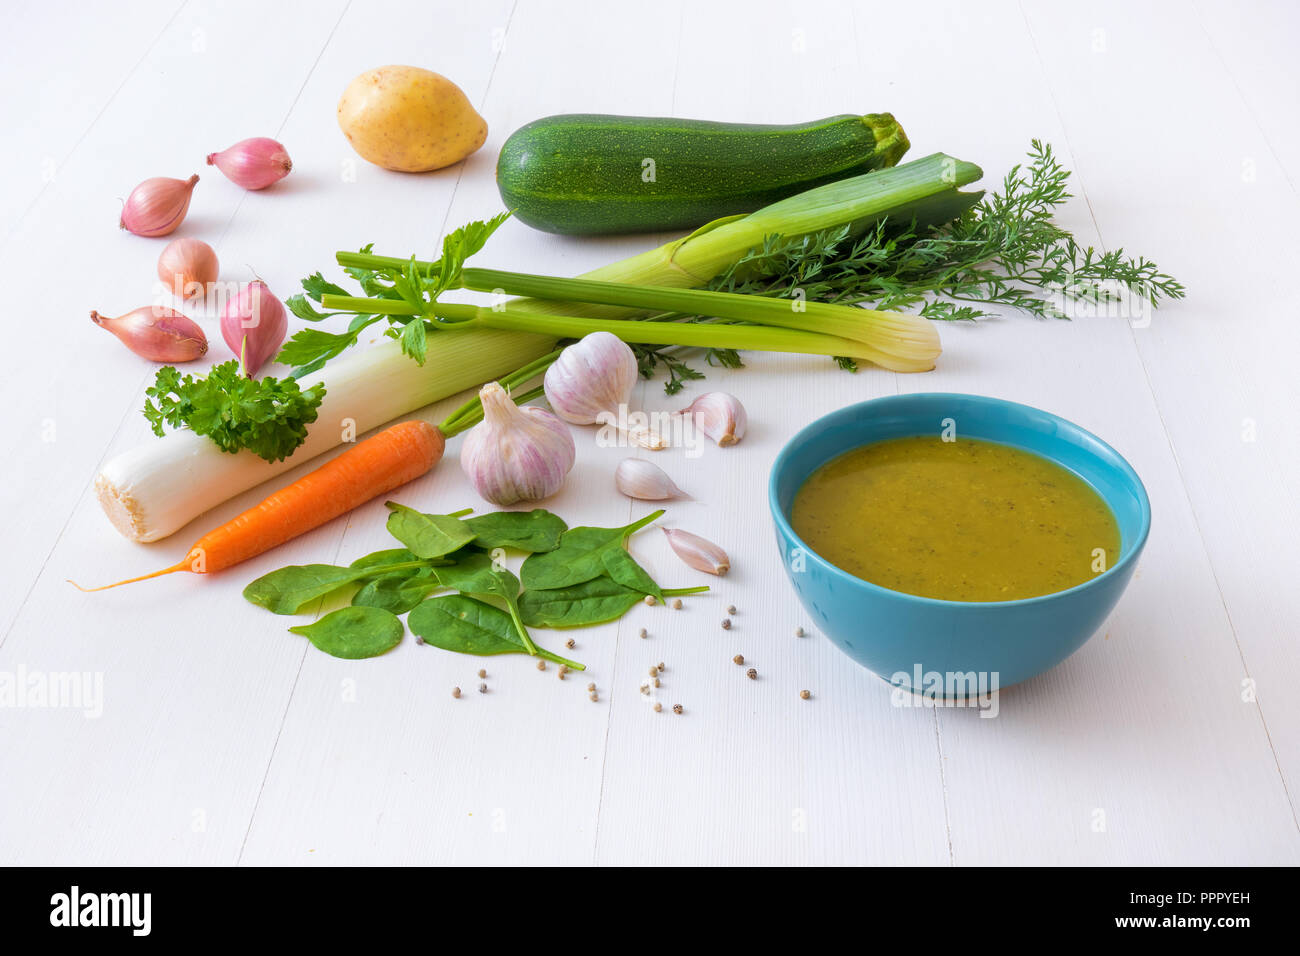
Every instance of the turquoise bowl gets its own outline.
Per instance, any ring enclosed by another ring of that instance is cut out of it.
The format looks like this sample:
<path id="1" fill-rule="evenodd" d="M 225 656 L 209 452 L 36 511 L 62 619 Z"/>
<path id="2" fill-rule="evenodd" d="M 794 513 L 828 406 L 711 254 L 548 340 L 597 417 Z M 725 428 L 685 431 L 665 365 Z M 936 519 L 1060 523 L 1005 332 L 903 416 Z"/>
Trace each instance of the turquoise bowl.
<path id="1" fill-rule="evenodd" d="M 818 627 L 850 657 L 897 687 L 947 698 L 974 696 L 975 678 L 994 691 L 1028 679 L 1050 669 L 1078 649 L 1099 629 L 1127 587 L 1150 530 L 1150 505 L 1142 482 L 1128 462 L 1106 443 L 1075 424 L 1040 409 L 993 398 L 964 394 L 927 393 L 886 397 L 849 406 L 818 419 L 795 435 L 780 452 L 770 473 L 769 500 L 784 565 L 799 599 Z M 1037 453 L 1074 472 L 1100 494 L 1115 515 L 1121 534 L 1121 554 L 1108 570 L 1073 588 L 1033 598 L 1000 602 L 955 602 L 916 596 L 883 588 L 842 571 L 812 551 L 794 532 L 788 519 L 795 494 L 808 476 L 821 465 L 851 449 L 890 438 L 939 433 L 950 421 L 957 435 L 1002 443 Z"/>

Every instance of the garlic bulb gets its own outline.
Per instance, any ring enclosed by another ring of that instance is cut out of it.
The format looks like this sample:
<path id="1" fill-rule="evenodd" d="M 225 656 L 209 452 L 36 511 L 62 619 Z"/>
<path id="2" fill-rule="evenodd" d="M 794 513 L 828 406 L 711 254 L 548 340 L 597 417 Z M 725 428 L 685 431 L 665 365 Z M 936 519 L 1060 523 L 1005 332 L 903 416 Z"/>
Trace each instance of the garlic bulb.
<path id="1" fill-rule="evenodd" d="M 615 473 L 615 483 L 618 490 L 629 497 L 644 500 L 662 500 L 685 495 L 683 491 L 677 486 L 661 468 L 643 459 L 627 458 L 619 464 Z"/>
<path id="2" fill-rule="evenodd" d="M 490 502 L 501 505 L 544 499 L 557 492 L 575 462 L 576 448 L 568 427 L 554 415 L 539 407 L 517 407 L 499 383 L 492 382 L 482 387 L 480 396 L 485 418 L 465 435 L 460 457 L 462 468 L 481 497 Z"/>
<path id="3" fill-rule="evenodd" d="M 717 575 L 723 575 L 731 568 L 727 554 L 718 546 L 699 536 L 680 530 L 664 528 L 664 532 L 672 549 L 683 562 L 694 569 Z"/>
<path id="4" fill-rule="evenodd" d="M 729 394 L 722 392 L 710 392 L 696 398 L 681 414 L 688 415 L 701 432 L 722 447 L 740 442 L 746 432 L 747 416 L 741 401 Z"/>
<path id="5" fill-rule="evenodd" d="M 626 410 L 638 377 L 637 360 L 631 348 L 614 334 L 603 330 L 589 334 L 576 343 L 567 347 L 545 373 L 544 382 L 545 394 L 556 415 L 573 424 L 600 424 L 611 425 L 625 432 L 630 441 L 655 451 L 667 446 L 665 441 L 645 428 L 625 426 Z"/>

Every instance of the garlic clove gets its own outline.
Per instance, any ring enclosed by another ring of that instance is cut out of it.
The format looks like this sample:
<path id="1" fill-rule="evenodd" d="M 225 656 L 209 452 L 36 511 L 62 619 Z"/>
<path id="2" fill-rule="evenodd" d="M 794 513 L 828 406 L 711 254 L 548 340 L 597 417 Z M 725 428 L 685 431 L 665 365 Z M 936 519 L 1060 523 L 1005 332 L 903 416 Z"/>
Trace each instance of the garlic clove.
<path id="1" fill-rule="evenodd" d="M 720 446 L 736 444 L 743 438 L 747 427 L 747 414 L 739 399 L 725 392 L 710 392 L 696 398 L 681 414 L 689 416 L 699 430 Z"/>
<path id="2" fill-rule="evenodd" d="M 694 569 L 719 576 L 726 574 L 730 567 L 729 557 L 720 547 L 697 535 L 676 529 L 662 528 L 671 548 L 682 561 Z"/>
<path id="3" fill-rule="evenodd" d="M 682 497 L 686 495 L 662 469 L 652 463 L 642 459 L 628 458 L 619 463 L 615 473 L 615 485 L 620 492 L 629 497 L 642 500 L 663 500 L 676 497 Z"/>
<path id="4" fill-rule="evenodd" d="M 485 418 L 465 435 L 460 457 L 462 468 L 480 496 L 493 504 L 503 505 L 548 498 L 560 489 L 576 458 L 576 448 L 568 426 L 556 416 L 542 408 L 517 406 L 497 382 L 486 384 L 479 392 Z"/>

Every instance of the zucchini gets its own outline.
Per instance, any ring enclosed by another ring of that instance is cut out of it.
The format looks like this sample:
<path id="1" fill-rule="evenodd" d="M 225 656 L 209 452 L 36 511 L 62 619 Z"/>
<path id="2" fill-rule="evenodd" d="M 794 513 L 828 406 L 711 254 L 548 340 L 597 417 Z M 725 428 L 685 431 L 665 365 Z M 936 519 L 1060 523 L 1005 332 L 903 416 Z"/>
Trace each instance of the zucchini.
<path id="1" fill-rule="evenodd" d="M 506 206 L 524 223 L 547 232 L 576 235 L 645 232 L 690 229 L 720 217 L 746 213 L 822 184 L 896 164 L 909 146 L 905 133 L 889 113 L 842 116 L 796 125 L 749 125 L 690 120 L 587 114 L 558 115 L 539 119 L 516 130 L 503 145 L 497 163 L 497 184 Z"/>

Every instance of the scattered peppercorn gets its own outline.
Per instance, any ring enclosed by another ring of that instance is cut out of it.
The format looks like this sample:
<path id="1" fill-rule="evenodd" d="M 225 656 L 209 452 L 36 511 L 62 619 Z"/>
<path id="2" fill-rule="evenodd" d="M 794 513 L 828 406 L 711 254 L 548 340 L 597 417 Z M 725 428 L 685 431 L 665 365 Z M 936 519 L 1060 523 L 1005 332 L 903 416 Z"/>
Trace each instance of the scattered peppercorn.
<path id="1" fill-rule="evenodd" d="M 671 607 L 675 610 L 680 609 L 684 606 L 680 598 L 675 598 L 672 602 Z"/>
<path id="2" fill-rule="evenodd" d="M 805 633 L 803 628 L 801 627 L 796 627 L 795 632 L 795 636 L 801 638 L 803 637 Z"/>
<path id="3" fill-rule="evenodd" d="M 488 688 L 485 682 L 479 685 L 478 691 L 482 694 L 487 693 Z"/>
<path id="4" fill-rule="evenodd" d="M 480 669 L 477 676 L 481 679 L 487 677 L 487 673 L 485 669 Z"/>
<path id="5" fill-rule="evenodd" d="M 728 630 L 731 628 L 732 624 L 731 620 L 728 618 L 724 618 L 721 623 L 721 625 L 724 630 Z"/>
<path id="6" fill-rule="evenodd" d="M 659 678 L 653 678 L 653 687 L 658 688 L 661 686 Z"/>
<path id="7" fill-rule="evenodd" d="M 810 699 L 811 695 L 810 691 L 806 689 L 800 691 L 799 697 L 805 700 Z"/>
<path id="8" fill-rule="evenodd" d="M 662 662 L 657 663 L 657 669 L 661 672 L 665 671 L 667 666 Z"/>
<path id="9" fill-rule="evenodd" d="M 652 678 L 657 675 L 658 671 L 656 667 L 652 665 L 649 669 L 649 674 Z"/>
<path id="10" fill-rule="evenodd" d="M 415 642 L 417 645 L 421 645 L 425 644 L 423 637 L 417 634 L 415 638 Z"/>
<path id="11" fill-rule="evenodd" d="M 594 691 L 590 693 L 589 697 L 592 702 L 598 701 L 598 694 Z"/>
<path id="12" fill-rule="evenodd" d="M 643 639 L 647 638 L 648 634 L 646 628 L 641 628 L 639 631 L 639 637 Z"/>
<path id="13" fill-rule="evenodd" d="M 662 705 L 660 702 L 656 702 L 653 706 L 653 710 L 657 713 L 662 711 Z"/>
<path id="14" fill-rule="evenodd" d="M 461 698 L 461 689 L 458 687 L 453 687 L 452 694 L 453 698 Z"/>
<path id="15" fill-rule="evenodd" d="M 557 675 L 560 680 L 566 679 L 566 675 L 568 671 L 568 667 L 565 665 L 560 665 L 560 666 L 557 672 Z"/>
<path id="16" fill-rule="evenodd" d="M 746 672 L 747 676 L 752 680 L 757 680 L 757 673 L 756 669 L 751 667 Z"/>
<path id="17" fill-rule="evenodd" d="M 575 640 L 571 638 L 566 641 L 566 647 L 571 649 L 575 647 Z"/>
<path id="18" fill-rule="evenodd" d="M 729 605 L 727 609 L 727 613 L 731 615 L 735 615 L 737 613 L 737 609 L 735 605 Z"/>
<path id="19" fill-rule="evenodd" d="M 539 660 L 537 663 L 537 668 L 540 672 L 546 670 L 546 665 L 544 660 Z"/>
<path id="20" fill-rule="evenodd" d="M 733 662 L 737 665 L 743 665 L 745 661 L 743 655 L 738 654 L 733 657 Z"/>
<path id="21" fill-rule="evenodd" d="M 683 707 L 679 704 L 675 704 L 672 709 L 675 714 L 681 714 L 683 711 Z"/>
<path id="22" fill-rule="evenodd" d="M 587 685 L 587 689 L 590 693 L 596 691 L 596 684 L 593 682 Z"/>
<path id="23" fill-rule="evenodd" d="M 656 603 L 656 598 L 652 595 L 646 595 L 644 601 L 645 605 L 650 606 L 654 606 Z"/>

